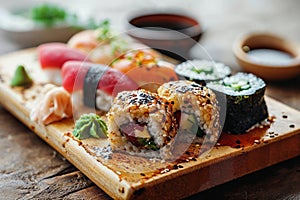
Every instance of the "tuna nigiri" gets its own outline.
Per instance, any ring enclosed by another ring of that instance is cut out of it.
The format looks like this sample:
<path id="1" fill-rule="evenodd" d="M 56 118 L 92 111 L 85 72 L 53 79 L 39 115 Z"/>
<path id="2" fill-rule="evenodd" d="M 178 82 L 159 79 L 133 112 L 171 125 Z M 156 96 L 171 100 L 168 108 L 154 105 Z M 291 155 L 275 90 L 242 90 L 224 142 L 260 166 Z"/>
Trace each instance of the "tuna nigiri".
<path id="1" fill-rule="evenodd" d="M 63 80 L 62 85 L 68 92 L 72 94 L 73 105 L 84 105 L 93 108 L 99 109 L 104 111 L 108 111 L 111 105 L 113 99 L 119 92 L 124 91 L 134 90 L 138 88 L 137 84 L 128 77 L 117 70 L 111 68 L 107 66 L 103 65 L 86 62 L 84 63 L 76 61 L 69 61 L 63 65 L 62 72 L 62 78 Z"/>
<path id="2" fill-rule="evenodd" d="M 83 61 L 87 60 L 87 58 L 86 54 L 78 50 L 70 48 L 66 44 L 62 43 L 47 43 L 39 46 L 37 50 L 38 50 L 38 56 L 40 64 L 41 67 L 46 74 L 47 77 L 50 82 L 60 85 L 61 83 L 61 75 L 60 77 L 61 69 L 62 67 L 65 62 L 73 60 L 76 61 Z"/>

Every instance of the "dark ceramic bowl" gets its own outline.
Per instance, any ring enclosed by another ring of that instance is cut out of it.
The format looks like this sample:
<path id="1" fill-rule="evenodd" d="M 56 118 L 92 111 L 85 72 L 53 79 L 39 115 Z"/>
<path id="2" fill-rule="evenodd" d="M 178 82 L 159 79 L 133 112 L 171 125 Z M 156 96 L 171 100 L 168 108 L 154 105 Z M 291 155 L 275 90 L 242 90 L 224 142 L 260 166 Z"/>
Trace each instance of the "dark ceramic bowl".
<path id="1" fill-rule="evenodd" d="M 153 13 L 149 14 L 145 14 L 135 15 L 128 20 L 128 25 L 127 30 L 129 35 L 135 39 L 147 45 L 148 46 L 157 50 L 172 57 L 182 60 L 188 59 L 189 51 L 199 40 L 202 36 L 203 30 L 198 21 L 191 17 L 185 14 L 165 13 Z"/>

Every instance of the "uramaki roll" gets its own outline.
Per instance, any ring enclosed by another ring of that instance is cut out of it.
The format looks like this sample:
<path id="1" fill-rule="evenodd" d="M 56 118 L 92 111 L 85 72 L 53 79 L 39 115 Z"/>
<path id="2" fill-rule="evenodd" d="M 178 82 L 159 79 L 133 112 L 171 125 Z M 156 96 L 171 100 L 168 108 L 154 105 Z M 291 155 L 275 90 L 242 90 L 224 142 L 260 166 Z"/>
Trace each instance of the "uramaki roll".
<path id="1" fill-rule="evenodd" d="M 113 150 L 124 151 L 129 154 L 155 158 L 170 159 L 172 158 L 172 144 L 177 130 L 175 118 L 172 116 L 173 105 L 164 98 L 159 97 L 158 95 L 141 89 L 136 91 L 128 91 L 120 92 L 115 99 L 108 114 L 108 135 L 111 146 Z"/>
<path id="2" fill-rule="evenodd" d="M 187 135 L 185 136 L 194 135 L 197 142 L 204 142 L 204 138 L 206 141 L 206 143 L 214 144 L 217 140 L 220 134 L 220 130 L 219 109 L 217 101 L 216 96 L 213 91 L 206 87 L 190 81 L 183 80 L 170 82 L 164 84 L 158 88 L 158 94 L 163 97 L 174 103 L 174 107 L 173 111 L 179 125 L 179 131 Z"/>

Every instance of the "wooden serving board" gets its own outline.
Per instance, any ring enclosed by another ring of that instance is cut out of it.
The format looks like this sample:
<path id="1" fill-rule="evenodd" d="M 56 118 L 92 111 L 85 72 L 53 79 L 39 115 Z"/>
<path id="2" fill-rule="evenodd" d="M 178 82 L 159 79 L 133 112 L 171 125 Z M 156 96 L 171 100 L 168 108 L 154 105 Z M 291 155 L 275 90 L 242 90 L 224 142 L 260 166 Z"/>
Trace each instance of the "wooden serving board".
<path id="1" fill-rule="evenodd" d="M 270 115 L 276 119 L 270 125 L 255 129 L 245 135 L 229 136 L 222 140 L 232 146 L 217 145 L 196 159 L 186 156 L 179 161 L 171 162 L 152 161 L 139 157 L 135 157 L 121 153 L 107 153 L 107 139 L 88 139 L 80 141 L 74 138 L 71 133 L 74 126 L 74 119 L 68 119 L 46 126 L 31 121 L 29 117 L 30 111 L 36 104 L 37 99 L 45 94 L 47 80 L 40 71 L 35 48 L 0 56 L 0 103 L 23 123 L 59 152 L 108 194 L 112 197 L 118 199 L 163 199 L 182 198 L 223 183 L 296 156 L 300 155 L 300 112 L 270 98 L 265 97 Z M 19 88 L 12 88 L 8 85 L 18 64 L 24 64 L 35 82 L 33 86 L 27 89 Z M 230 138 L 238 141 L 236 147 L 230 144 Z M 249 144 L 243 143 L 246 137 Z"/>

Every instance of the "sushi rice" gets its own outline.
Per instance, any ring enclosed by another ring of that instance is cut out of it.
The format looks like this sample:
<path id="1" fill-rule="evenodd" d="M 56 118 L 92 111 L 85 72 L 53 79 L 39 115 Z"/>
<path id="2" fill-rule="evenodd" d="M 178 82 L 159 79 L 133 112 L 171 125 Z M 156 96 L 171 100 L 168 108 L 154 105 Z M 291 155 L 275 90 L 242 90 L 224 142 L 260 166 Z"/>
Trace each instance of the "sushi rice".
<path id="1" fill-rule="evenodd" d="M 214 81 L 223 79 L 231 74 L 231 68 L 222 63 L 210 61 L 211 60 L 189 60 L 187 61 L 182 63 L 176 66 L 175 69 L 176 74 L 180 77 L 191 81 L 194 81 L 200 84 L 206 84 L 206 82 Z"/>
<path id="2" fill-rule="evenodd" d="M 100 90 L 97 90 L 96 93 L 96 108 L 100 110 L 107 111 L 109 111 L 110 108 L 114 98 L 111 96 Z"/>
<path id="3" fill-rule="evenodd" d="M 95 107 L 89 107 L 84 104 L 83 100 L 84 96 L 83 95 L 83 91 L 79 90 L 72 93 L 71 96 L 72 105 L 74 105 L 72 109 L 74 114 L 75 119 L 78 119 L 81 115 L 93 112 L 94 113 L 103 113 L 108 112 L 111 106 L 113 101 L 113 97 L 100 90 L 97 90 L 96 93 L 96 103 Z"/>

